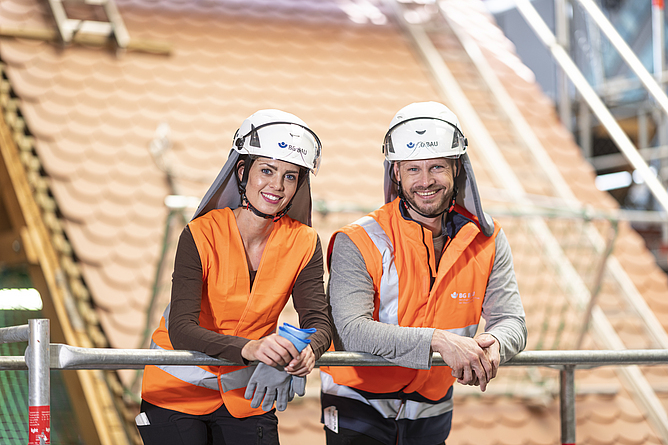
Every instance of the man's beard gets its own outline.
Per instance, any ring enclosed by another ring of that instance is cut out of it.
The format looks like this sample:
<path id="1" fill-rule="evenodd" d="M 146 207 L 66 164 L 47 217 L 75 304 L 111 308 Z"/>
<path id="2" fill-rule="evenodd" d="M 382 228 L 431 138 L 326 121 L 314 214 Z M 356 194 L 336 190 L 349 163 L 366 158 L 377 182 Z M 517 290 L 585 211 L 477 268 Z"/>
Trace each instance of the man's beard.
<path id="1" fill-rule="evenodd" d="M 451 203 L 453 190 L 447 190 L 438 201 L 436 201 L 427 205 L 419 205 L 414 198 L 414 191 L 431 191 L 435 189 L 416 189 L 411 193 L 407 193 L 401 184 L 400 185 L 403 197 L 408 203 L 411 208 L 423 216 L 428 218 L 437 217 L 447 211 Z M 442 188 L 438 188 L 435 190 L 445 190 Z"/>

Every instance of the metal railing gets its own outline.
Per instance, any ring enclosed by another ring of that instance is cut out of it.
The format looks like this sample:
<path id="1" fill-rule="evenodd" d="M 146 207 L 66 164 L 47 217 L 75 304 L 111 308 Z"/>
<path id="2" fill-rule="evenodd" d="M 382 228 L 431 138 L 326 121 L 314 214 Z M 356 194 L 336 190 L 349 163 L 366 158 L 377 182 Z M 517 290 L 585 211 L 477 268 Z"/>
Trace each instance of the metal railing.
<path id="1" fill-rule="evenodd" d="M 25 356 L 0 356 L 0 371 L 29 370 L 29 445 L 49 444 L 50 386 L 49 369 L 71 370 L 112 369 L 140 369 L 147 365 L 197 365 L 222 366 L 239 365 L 227 360 L 215 358 L 199 352 L 135 349 L 83 348 L 60 344 L 50 344 L 49 319 L 31 319 L 28 325 L 0 328 L 0 343 L 29 341 Z M 543 366 L 558 369 L 560 373 L 560 408 L 562 444 L 575 444 L 575 370 L 606 366 L 651 365 L 668 364 L 668 349 L 651 349 L 647 350 L 602 350 L 524 351 L 502 365 L 518 367 Z M 326 352 L 316 363 L 316 367 L 327 366 L 396 366 L 380 357 L 367 353 L 347 352 Z M 432 366 L 447 366 L 440 354 L 434 353 Z"/>
<path id="2" fill-rule="evenodd" d="M 7 369 L 28 369 L 29 391 L 29 410 L 28 429 L 29 445 L 43 445 L 50 444 L 50 329 L 50 321 L 46 319 L 30 319 L 28 325 L 0 328 L 0 344 L 29 341 L 25 356 L 0 357 L 0 370 Z"/>

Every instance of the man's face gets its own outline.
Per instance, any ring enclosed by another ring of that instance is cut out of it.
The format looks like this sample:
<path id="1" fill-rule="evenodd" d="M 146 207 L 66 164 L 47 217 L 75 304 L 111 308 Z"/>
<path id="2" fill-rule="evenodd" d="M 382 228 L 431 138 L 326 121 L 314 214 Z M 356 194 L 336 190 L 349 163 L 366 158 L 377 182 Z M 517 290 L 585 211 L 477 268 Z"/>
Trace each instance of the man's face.
<path id="1" fill-rule="evenodd" d="M 394 164 L 394 173 L 396 178 L 400 183 L 404 197 L 413 207 L 423 214 L 436 216 L 444 212 L 449 206 L 454 192 L 454 170 L 457 159 L 433 158 L 432 159 L 403 161 Z"/>

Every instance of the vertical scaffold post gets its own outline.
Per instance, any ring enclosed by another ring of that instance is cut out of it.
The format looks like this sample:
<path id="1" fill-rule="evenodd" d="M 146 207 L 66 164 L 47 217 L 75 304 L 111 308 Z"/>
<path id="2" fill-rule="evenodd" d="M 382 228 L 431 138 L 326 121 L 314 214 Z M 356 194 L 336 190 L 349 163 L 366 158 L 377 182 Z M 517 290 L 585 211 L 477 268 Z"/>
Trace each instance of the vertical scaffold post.
<path id="1" fill-rule="evenodd" d="M 29 445 L 50 445 L 50 439 L 50 323 L 48 319 L 29 319 L 30 332 L 28 350 L 26 355 L 29 377 L 29 419 L 28 423 L 29 433 Z"/>
<path id="2" fill-rule="evenodd" d="M 574 365 L 565 365 L 560 372 L 560 403 L 561 425 L 561 437 L 562 445 L 575 445 L 576 441 L 575 400 L 574 369 Z"/>

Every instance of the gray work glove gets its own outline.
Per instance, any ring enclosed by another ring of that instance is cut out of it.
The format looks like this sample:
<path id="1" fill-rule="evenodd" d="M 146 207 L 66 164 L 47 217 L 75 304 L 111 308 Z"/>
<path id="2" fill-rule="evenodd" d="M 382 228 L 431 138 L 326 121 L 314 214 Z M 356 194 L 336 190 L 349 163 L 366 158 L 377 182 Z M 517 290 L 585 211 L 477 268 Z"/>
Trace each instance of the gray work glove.
<path id="1" fill-rule="evenodd" d="M 295 394 L 301 396 L 305 395 L 306 376 L 292 376 L 292 380 L 291 380 L 289 392 L 289 396 L 288 400 L 291 401 L 294 399 Z"/>
<path id="2" fill-rule="evenodd" d="M 275 368 L 260 362 L 252 375 L 246 388 L 244 398 L 250 400 L 252 397 L 251 408 L 257 408 L 261 405 L 263 411 L 270 411 L 272 408 L 275 401 L 276 403 L 276 409 L 283 412 L 287 407 L 289 396 L 292 376 L 280 368 Z"/>

